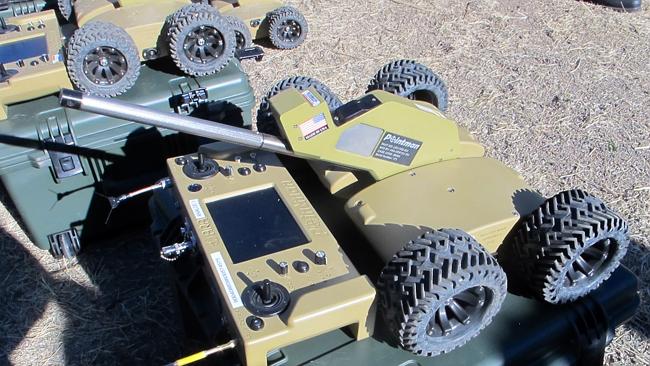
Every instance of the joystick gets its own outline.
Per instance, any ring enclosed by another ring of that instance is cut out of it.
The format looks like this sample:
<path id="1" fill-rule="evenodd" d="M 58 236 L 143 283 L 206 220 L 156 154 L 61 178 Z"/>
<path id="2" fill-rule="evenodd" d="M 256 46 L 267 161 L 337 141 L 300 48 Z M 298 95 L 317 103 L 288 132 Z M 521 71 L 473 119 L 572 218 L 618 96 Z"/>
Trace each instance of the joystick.
<path id="1" fill-rule="evenodd" d="M 262 282 L 261 293 L 261 298 L 264 305 L 270 305 L 273 301 L 273 297 L 271 283 L 268 279 L 266 279 Z"/>
<path id="2" fill-rule="evenodd" d="M 7 70 L 4 65 L 5 64 L 0 63 L 0 82 L 4 82 L 10 79 L 10 78 L 18 73 L 17 70 Z"/>
<path id="3" fill-rule="evenodd" d="M 290 302 L 290 297 L 289 293 L 285 287 L 268 279 L 253 283 L 245 288 L 242 294 L 242 301 L 247 310 L 254 315 L 262 317 L 269 317 L 283 312 L 288 306 Z"/>
<path id="4" fill-rule="evenodd" d="M 211 159 L 206 157 L 204 153 L 198 153 L 196 159 L 188 159 L 189 161 L 183 165 L 183 171 L 189 178 L 196 179 L 206 179 L 215 176 L 219 171 L 219 166 L 215 161 Z"/>
<path id="5" fill-rule="evenodd" d="M 199 171 L 202 172 L 206 170 L 205 158 L 205 154 L 201 153 L 198 153 L 196 162 L 195 163 L 196 166 Z"/>
<path id="6" fill-rule="evenodd" d="M 9 24 L 7 24 L 5 19 L 4 17 L 0 17 L 0 34 L 3 34 L 12 32 L 17 31 L 19 30 L 18 26 Z"/>

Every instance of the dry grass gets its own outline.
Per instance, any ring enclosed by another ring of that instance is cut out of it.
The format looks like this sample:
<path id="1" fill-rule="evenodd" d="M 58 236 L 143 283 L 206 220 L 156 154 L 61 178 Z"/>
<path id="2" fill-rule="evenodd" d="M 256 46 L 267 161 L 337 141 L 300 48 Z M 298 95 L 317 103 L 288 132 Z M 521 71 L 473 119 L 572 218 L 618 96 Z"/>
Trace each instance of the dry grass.
<path id="1" fill-rule="evenodd" d="M 279 79 L 296 74 L 317 77 L 345 100 L 362 94 L 372 74 L 387 61 L 400 58 L 416 59 L 434 69 L 447 81 L 451 95 L 449 115 L 471 130 L 488 149 L 488 153 L 521 172 L 529 182 L 546 194 L 577 186 L 598 195 L 629 220 L 635 242 L 624 263 L 639 276 L 642 305 L 637 317 L 620 329 L 607 351 L 608 364 L 650 364 L 650 235 L 650 108 L 650 14 L 647 0 L 643 12 L 626 15 L 574 0 L 442 0 L 306 0 L 293 3 L 305 12 L 312 30 L 306 43 L 295 51 L 269 51 L 261 63 L 245 63 L 258 97 Z M 178 327 L 164 266 L 159 262 L 145 234 L 109 242 L 92 250 L 82 264 L 63 267 L 32 247 L 9 213 L 3 210 L 0 267 L 0 297 L 5 303 L 0 309 L 0 364 L 5 360 L 18 364 L 88 364 L 159 363 L 178 353 Z"/>

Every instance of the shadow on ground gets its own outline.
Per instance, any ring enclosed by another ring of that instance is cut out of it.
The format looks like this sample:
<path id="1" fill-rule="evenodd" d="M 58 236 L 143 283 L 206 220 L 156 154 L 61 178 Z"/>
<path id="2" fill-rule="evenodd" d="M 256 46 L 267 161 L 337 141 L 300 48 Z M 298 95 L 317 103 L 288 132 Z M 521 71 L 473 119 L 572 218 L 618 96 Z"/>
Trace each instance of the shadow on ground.
<path id="1" fill-rule="evenodd" d="M 0 246 L 3 254 L 0 258 L 0 298 L 5 302 L 0 308 L 0 364 L 5 365 L 16 359 L 22 364 L 106 365 L 111 364 L 163 364 L 179 356 L 182 337 L 174 292 L 169 280 L 168 268 L 159 259 L 155 246 L 146 230 L 135 231 L 87 247 L 78 263 L 69 263 L 65 266 L 45 256 L 46 265 L 53 268 L 44 268 L 43 258 L 37 259 L 38 249 L 28 247 L 5 230 L 0 232 Z M 43 348 L 51 351 L 49 357 L 44 359 Z M 33 355 L 25 355 L 23 350 L 34 351 Z"/>

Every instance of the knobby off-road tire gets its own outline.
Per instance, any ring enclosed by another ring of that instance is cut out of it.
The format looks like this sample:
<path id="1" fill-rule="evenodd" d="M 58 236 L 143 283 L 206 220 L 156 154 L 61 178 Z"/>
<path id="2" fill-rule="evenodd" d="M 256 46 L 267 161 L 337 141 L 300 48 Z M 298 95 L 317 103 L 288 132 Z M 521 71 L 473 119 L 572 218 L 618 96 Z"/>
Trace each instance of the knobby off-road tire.
<path id="1" fill-rule="evenodd" d="M 628 225 L 619 215 L 612 211 L 599 199 L 581 190 L 574 189 L 560 193 L 549 199 L 530 214 L 522 218 L 503 246 L 507 248 L 506 254 L 498 256 L 512 256 L 504 259 L 504 266 L 509 275 L 519 276 L 535 296 L 549 303 L 563 303 L 574 300 L 587 294 L 605 281 L 618 266 L 629 245 Z"/>
<path id="2" fill-rule="evenodd" d="M 269 99 L 282 91 L 290 88 L 294 88 L 303 91 L 313 86 L 327 104 L 330 110 L 333 111 L 342 105 L 340 99 L 325 85 L 321 82 L 313 78 L 302 76 L 295 76 L 277 82 L 262 99 L 257 114 L 257 125 L 258 131 L 279 136 L 280 132 L 277 123 L 273 117 L 270 105 Z"/>
<path id="3" fill-rule="evenodd" d="M 224 68 L 234 56 L 236 44 L 234 32 L 226 20 L 213 10 L 199 10 L 195 11 L 189 11 L 183 16 L 179 16 L 174 24 L 169 25 L 169 42 L 170 56 L 180 70 L 189 75 L 200 76 L 212 74 Z"/>
<path id="4" fill-rule="evenodd" d="M 140 59 L 136 45 L 128 33 L 121 28 L 110 23 L 95 21 L 86 24 L 74 32 L 68 44 L 66 65 L 70 79 L 77 88 L 85 92 L 104 97 L 112 97 L 124 93 L 134 85 L 140 73 Z"/>
<path id="5" fill-rule="evenodd" d="M 169 30 L 171 30 L 171 26 L 178 23 L 180 19 L 190 14 L 193 14 L 199 12 L 210 12 L 214 14 L 219 15 L 218 10 L 207 3 L 192 3 L 182 7 L 175 12 L 167 18 L 167 36 L 169 36 Z"/>
<path id="6" fill-rule="evenodd" d="M 225 18 L 235 33 L 236 45 L 236 49 L 242 49 L 246 48 L 251 47 L 252 43 L 252 37 L 249 29 L 244 22 L 240 19 L 236 17 L 232 16 L 226 16 Z"/>
<path id="7" fill-rule="evenodd" d="M 308 32 L 308 23 L 302 14 L 295 8 L 288 6 L 283 6 L 272 11 L 267 17 L 268 23 L 268 34 L 271 42 L 277 49 L 292 49 L 297 47 L 303 43 Z"/>
<path id="8" fill-rule="evenodd" d="M 220 15 L 219 11 L 206 2 L 195 2 L 183 6 L 167 17 L 161 32 L 161 46 L 166 47 L 169 52 L 169 47 L 172 28 L 183 18 L 191 14 L 194 14 L 200 12 L 205 12 L 212 13 L 218 16 Z"/>
<path id="9" fill-rule="evenodd" d="M 71 17 L 73 12 L 73 5 L 72 0 L 57 0 L 57 3 L 59 11 L 62 17 L 66 20 L 70 20 Z"/>
<path id="10" fill-rule="evenodd" d="M 418 355 L 433 356 L 450 351 L 466 343 L 488 325 L 501 306 L 507 292 L 506 275 L 497 262 L 485 249 L 468 234 L 460 230 L 444 229 L 426 233 L 408 244 L 392 258 L 382 271 L 378 281 L 379 305 L 384 320 L 399 346 Z"/>
<path id="11" fill-rule="evenodd" d="M 442 79 L 431 70 L 423 65 L 411 60 L 397 60 L 383 66 L 376 74 L 370 82 L 367 91 L 381 90 L 414 100 L 423 101 L 432 104 L 437 107 L 440 111 L 446 112 L 448 103 L 448 91 L 446 86 Z"/>

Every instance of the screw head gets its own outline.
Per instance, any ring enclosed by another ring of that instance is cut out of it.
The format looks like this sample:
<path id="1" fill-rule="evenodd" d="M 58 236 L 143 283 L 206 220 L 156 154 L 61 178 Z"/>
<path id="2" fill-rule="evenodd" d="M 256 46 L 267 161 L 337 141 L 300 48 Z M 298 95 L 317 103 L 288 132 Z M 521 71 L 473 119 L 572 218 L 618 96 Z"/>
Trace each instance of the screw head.
<path id="1" fill-rule="evenodd" d="M 220 171 L 223 175 L 227 177 L 231 175 L 232 175 L 232 167 L 230 166 L 226 166 L 228 167 L 220 167 Z"/>
<path id="2" fill-rule="evenodd" d="M 281 275 L 285 275 L 287 274 L 289 269 L 289 264 L 285 261 L 283 261 L 278 263 L 279 269 L 279 271 Z"/>
<path id="3" fill-rule="evenodd" d="M 322 250 L 318 250 L 315 254 L 315 263 L 319 265 L 325 265 L 327 262 L 327 258 L 326 253 Z"/>

